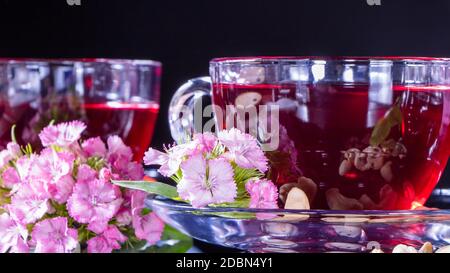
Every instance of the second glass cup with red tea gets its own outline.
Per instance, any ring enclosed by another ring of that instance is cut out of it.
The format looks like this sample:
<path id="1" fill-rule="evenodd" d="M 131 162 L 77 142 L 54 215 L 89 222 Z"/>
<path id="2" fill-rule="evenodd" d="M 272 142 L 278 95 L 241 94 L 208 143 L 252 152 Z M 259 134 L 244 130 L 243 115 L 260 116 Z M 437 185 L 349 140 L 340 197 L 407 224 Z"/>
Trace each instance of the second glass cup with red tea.
<path id="1" fill-rule="evenodd" d="M 135 160 L 141 161 L 144 153 L 150 144 L 159 108 L 161 64 L 155 61 L 131 60 L 84 59 L 76 60 L 20 60 L 2 59 L 0 63 L 0 109 L 2 116 L 0 123 L 0 145 L 5 146 L 11 139 L 10 134 L 11 126 L 16 125 L 15 134 L 20 143 L 39 143 L 37 133 L 52 121 L 59 122 L 74 120 L 80 120 L 86 123 L 87 127 L 84 138 L 100 136 L 105 141 L 109 135 L 119 135 L 133 150 Z"/>
<path id="2" fill-rule="evenodd" d="M 307 189 L 312 208 L 321 209 L 346 210 L 412 209 L 423 205 L 435 187 L 447 163 L 450 147 L 450 69 L 448 59 L 426 58 L 347 58 L 260 57 L 256 58 L 223 58 L 212 60 L 210 64 L 211 78 L 196 78 L 182 86 L 173 98 L 169 115 L 173 138 L 180 140 L 202 129 L 200 123 L 211 114 L 211 109 L 198 109 L 198 97 L 212 96 L 212 111 L 215 117 L 215 128 L 219 130 L 236 127 L 257 137 L 261 144 L 265 146 L 271 167 L 267 175 L 284 190 L 290 186 L 302 184 Z"/>

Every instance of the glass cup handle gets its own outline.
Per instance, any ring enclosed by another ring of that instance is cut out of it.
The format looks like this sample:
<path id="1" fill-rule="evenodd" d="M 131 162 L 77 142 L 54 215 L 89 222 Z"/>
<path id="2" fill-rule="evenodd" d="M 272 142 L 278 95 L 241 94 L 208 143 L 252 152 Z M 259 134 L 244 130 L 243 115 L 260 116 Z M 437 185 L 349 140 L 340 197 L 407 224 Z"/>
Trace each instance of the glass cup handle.
<path id="1" fill-rule="evenodd" d="M 184 84 L 177 90 L 172 98 L 169 108 L 169 122 L 172 138 L 179 144 L 190 140 L 195 133 L 201 133 L 202 131 L 201 116 L 199 121 L 196 117 L 196 110 L 199 106 L 198 104 L 204 96 L 211 96 L 212 90 L 211 77 L 199 77 L 190 80 Z M 201 103 L 199 108 L 202 108 Z M 203 113 L 201 111 L 197 113 Z"/>

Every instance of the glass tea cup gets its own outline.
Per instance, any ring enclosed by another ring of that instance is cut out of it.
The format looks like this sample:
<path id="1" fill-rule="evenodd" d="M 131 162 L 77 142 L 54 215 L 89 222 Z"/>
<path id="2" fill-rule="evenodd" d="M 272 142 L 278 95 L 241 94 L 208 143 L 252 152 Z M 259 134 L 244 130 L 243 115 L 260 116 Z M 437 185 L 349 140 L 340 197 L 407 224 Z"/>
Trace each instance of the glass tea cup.
<path id="1" fill-rule="evenodd" d="M 17 139 L 21 144 L 28 143 L 39 146 L 38 132 L 52 121 L 56 123 L 73 120 L 80 120 L 86 123 L 87 127 L 84 138 L 101 136 L 103 140 L 112 135 L 118 135 L 132 148 L 135 160 L 141 161 L 144 153 L 150 144 L 159 108 L 161 66 L 159 62 L 144 60 L 79 59 L 62 60 L 24 59 L 0 59 L 0 109 L 2 117 L 0 121 L 0 146 L 4 147 L 11 139 L 11 127 L 15 125 L 15 134 Z"/>
<path id="2" fill-rule="evenodd" d="M 411 209 L 422 206 L 426 201 L 435 187 L 447 163 L 450 147 L 450 77 L 449 60 L 441 58 L 365 57 L 246 57 L 242 58 L 221 58 L 212 60 L 210 64 L 210 77 L 195 78 L 183 85 L 175 94 L 170 105 L 169 120 L 173 138 L 180 143 L 195 133 L 205 131 L 218 131 L 235 127 L 256 137 L 266 152 L 271 164 L 267 176 L 280 187 L 282 192 L 292 186 L 303 187 L 308 196 L 312 208 L 338 210 L 388 210 Z M 203 107 L 201 98 L 212 98 L 212 106 Z"/>

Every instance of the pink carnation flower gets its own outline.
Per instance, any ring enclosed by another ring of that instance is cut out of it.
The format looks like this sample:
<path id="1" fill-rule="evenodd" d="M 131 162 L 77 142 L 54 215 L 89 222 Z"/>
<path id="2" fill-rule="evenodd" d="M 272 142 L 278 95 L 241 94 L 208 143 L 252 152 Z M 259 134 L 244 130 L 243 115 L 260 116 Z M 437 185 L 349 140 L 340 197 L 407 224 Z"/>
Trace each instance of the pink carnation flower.
<path id="1" fill-rule="evenodd" d="M 145 153 L 144 162 L 145 165 L 161 165 L 159 171 L 162 175 L 166 177 L 170 177 L 176 173 L 180 168 L 180 166 L 184 159 L 194 154 L 196 147 L 195 143 L 191 142 L 190 143 L 177 145 L 167 150 L 167 152 L 165 153 L 155 150 L 151 148 Z"/>
<path id="2" fill-rule="evenodd" d="M 107 181 L 120 179 L 120 176 L 117 174 L 115 174 L 108 168 L 105 167 L 100 170 L 98 175 L 101 180 Z M 95 177 L 95 174 L 94 175 Z"/>
<path id="3" fill-rule="evenodd" d="M 82 132 L 86 129 L 86 125 L 80 121 L 72 121 L 72 122 L 57 124 L 59 125 L 50 125 L 43 129 L 39 135 L 43 146 L 46 147 L 53 145 L 56 145 L 62 147 L 66 147 L 76 142 L 80 139 Z"/>
<path id="4" fill-rule="evenodd" d="M 119 160 L 123 160 L 129 162 L 131 161 L 133 156 L 131 148 L 125 145 L 123 141 L 120 137 L 116 136 L 111 136 L 107 139 L 108 149 L 108 162 L 112 164 Z"/>
<path id="5" fill-rule="evenodd" d="M 38 253 L 71 253 L 77 248 L 78 244 L 78 235 L 77 230 L 72 228 L 68 228 L 68 221 L 66 217 L 55 217 L 57 218 L 47 219 L 42 221 L 36 224 L 32 232 L 32 242 L 35 246 L 35 251 Z"/>
<path id="6" fill-rule="evenodd" d="M 202 155 L 198 154 L 193 156 L 181 164 L 181 168 L 183 175 L 183 177 L 177 187 L 180 197 L 191 202 L 193 207 L 202 207 L 210 204 L 232 202 L 235 200 L 237 193 L 237 188 L 233 176 L 233 170 L 231 164 L 226 160 L 222 158 L 214 159 L 207 161 Z"/>
<path id="7" fill-rule="evenodd" d="M 57 203 L 62 204 L 66 203 L 68 199 L 71 195 L 72 194 L 75 183 L 75 182 L 71 175 L 67 175 L 62 177 L 54 183 L 48 183 L 48 189 L 47 189 L 51 196 L 51 199 L 55 200 Z"/>
<path id="8" fill-rule="evenodd" d="M 278 192 L 277 188 L 272 181 L 265 179 L 252 179 L 246 183 L 246 189 L 249 194 L 251 198 L 249 208 L 266 209 L 274 209 L 278 208 L 277 199 L 278 201 Z"/>
<path id="9" fill-rule="evenodd" d="M 50 197 L 47 192 L 44 185 L 44 181 L 40 181 L 36 180 L 31 183 L 27 182 L 21 183 L 18 188 L 16 193 L 11 197 L 11 203 L 8 207 L 8 210 L 16 215 L 19 221 L 24 224 L 30 224 L 35 222 L 43 217 L 46 213 L 51 211 L 52 208 L 49 202 Z"/>
<path id="10" fill-rule="evenodd" d="M 2 150 L 0 153 L 0 168 L 2 168 L 6 166 L 7 166 L 12 158 L 10 154 L 7 150 Z"/>
<path id="11" fill-rule="evenodd" d="M 132 217 L 131 206 L 132 197 L 136 191 L 126 189 L 123 193 L 122 198 L 123 196 L 123 201 L 121 206 L 118 212 L 115 217 L 116 221 L 119 226 L 125 226 L 130 225 L 132 221 Z"/>
<path id="12" fill-rule="evenodd" d="M 21 154 L 20 146 L 16 143 L 11 142 L 7 144 L 7 148 L 1 151 L 0 154 L 0 168 L 2 168 L 6 166 L 9 162 L 15 158 L 19 157 Z"/>
<path id="13" fill-rule="evenodd" d="M 202 153 L 211 153 L 216 146 L 218 141 L 216 136 L 214 134 L 207 132 L 206 132 L 202 134 L 195 134 L 193 138 L 194 145 L 196 150 Z"/>
<path id="14" fill-rule="evenodd" d="M 88 246 L 87 249 L 88 253 L 110 253 L 114 250 L 121 249 L 121 243 L 126 242 L 127 238 L 118 230 L 116 226 L 110 225 L 101 235 L 93 238 L 87 241 Z"/>
<path id="15" fill-rule="evenodd" d="M 164 176 L 169 177 L 175 174 L 180 168 L 181 163 L 187 158 L 191 156 L 195 155 L 199 153 L 208 153 L 212 152 L 215 147 L 217 143 L 217 138 L 213 134 L 209 133 L 205 133 L 203 134 L 195 134 L 192 141 L 188 143 L 177 145 L 167 149 L 166 153 L 161 152 L 151 148 L 145 153 L 144 160 L 144 165 L 159 165 L 162 167 L 158 171 Z"/>
<path id="16" fill-rule="evenodd" d="M 255 138 L 248 134 L 243 133 L 237 129 L 234 128 L 228 131 L 223 131 L 219 132 L 218 137 L 220 141 L 228 150 L 223 156 L 229 160 L 234 161 L 239 167 L 247 169 L 255 168 L 256 169 L 263 173 L 267 171 L 268 167 L 268 160 L 259 146 Z"/>
<path id="17" fill-rule="evenodd" d="M 120 208 L 122 201 L 120 189 L 112 184 L 110 182 L 95 178 L 93 179 L 94 170 L 90 171 L 88 166 L 82 165 L 78 171 L 85 174 L 79 175 L 79 176 L 72 195 L 67 202 L 68 214 L 78 222 L 88 224 L 89 229 L 97 233 L 102 233 L 107 227 L 109 221 L 113 218 Z"/>
<path id="18" fill-rule="evenodd" d="M 139 215 L 133 215 L 132 222 L 136 237 L 142 240 L 146 240 L 148 244 L 153 245 L 157 243 L 161 238 L 164 228 L 164 222 L 158 218 L 156 214 L 153 212 L 143 216 Z"/>
<path id="19" fill-rule="evenodd" d="M 55 150 L 47 148 L 48 149 L 43 150 L 37 161 L 37 163 L 33 169 L 33 175 L 37 176 L 41 179 L 45 179 L 45 184 L 47 192 L 50 194 L 51 198 L 61 204 L 66 202 L 72 192 L 75 182 L 72 177 L 73 165 L 75 160 L 75 156 L 68 152 L 56 152 Z"/>
<path id="20" fill-rule="evenodd" d="M 143 178 L 144 174 L 144 170 L 141 164 L 132 161 L 133 154 L 131 148 L 125 145 L 121 138 L 117 136 L 113 136 L 108 138 L 107 142 L 108 144 L 108 150 L 107 161 L 111 166 L 113 172 L 119 174 L 121 179 L 132 180 L 139 180 Z"/>
<path id="21" fill-rule="evenodd" d="M 120 178 L 124 180 L 142 180 L 144 176 L 144 169 L 142 165 L 142 164 L 135 162 L 129 162 L 124 169 L 123 168 L 119 174 Z"/>
<path id="22" fill-rule="evenodd" d="M 146 192 L 136 190 L 132 190 L 131 192 L 130 190 L 130 205 L 131 211 L 133 215 L 139 215 L 141 214 L 141 210 L 145 207 L 145 200 L 148 195 Z"/>
<path id="23" fill-rule="evenodd" d="M 102 141 L 100 137 L 95 137 L 97 138 L 91 138 L 87 140 L 82 143 L 82 148 L 87 157 L 95 157 L 93 156 L 100 157 L 105 157 L 107 152 L 106 146 L 104 142 Z"/>
<path id="24" fill-rule="evenodd" d="M 9 189 L 13 189 L 16 186 L 21 182 L 20 178 L 16 170 L 12 167 L 8 167 L 2 174 L 3 186 Z"/>
<path id="25" fill-rule="evenodd" d="M 144 158 L 144 164 L 147 165 L 160 165 L 167 164 L 168 160 L 169 159 L 168 154 L 161 152 L 152 148 L 148 148 L 150 149 L 145 153 Z"/>
<path id="26" fill-rule="evenodd" d="M 86 164 L 84 164 L 79 166 L 77 176 L 77 181 L 88 181 L 95 180 L 97 176 L 97 172 Z"/>
<path id="27" fill-rule="evenodd" d="M 16 169 L 18 173 L 21 180 L 21 181 L 25 181 L 29 179 L 32 175 L 33 174 L 32 169 L 34 167 L 35 163 L 38 158 L 38 156 L 34 154 L 33 154 L 29 156 L 23 156 L 19 158 L 16 162 Z"/>
<path id="28" fill-rule="evenodd" d="M 131 198 L 132 220 L 132 224 L 135 232 L 136 237 L 141 240 L 146 240 L 148 244 L 152 245 L 160 240 L 164 229 L 164 222 L 157 217 L 155 213 L 150 213 L 142 216 L 142 210 L 145 206 L 145 199 L 148 195 L 144 192 L 140 191 L 133 191 Z"/>
<path id="29" fill-rule="evenodd" d="M 22 153 L 21 150 L 20 146 L 17 143 L 11 142 L 7 144 L 7 150 L 12 157 L 15 158 L 21 156 Z"/>
<path id="30" fill-rule="evenodd" d="M 29 248 L 27 242 L 28 232 L 25 226 L 21 224 L 16 221 L 8 214 L 5 213 L 0 215 L 0 253 L 4 253 L 8 252 L 13 253 L 25 253 L 29 252 Z"/>

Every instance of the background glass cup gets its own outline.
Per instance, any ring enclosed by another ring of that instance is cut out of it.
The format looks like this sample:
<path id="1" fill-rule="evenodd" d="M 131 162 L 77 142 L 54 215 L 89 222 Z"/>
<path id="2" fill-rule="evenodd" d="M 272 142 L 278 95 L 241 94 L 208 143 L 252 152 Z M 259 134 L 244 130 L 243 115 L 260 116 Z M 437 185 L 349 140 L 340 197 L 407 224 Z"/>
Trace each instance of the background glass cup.
<path id="1" fill-rule="evenodd" d="M 447 163 L 450 147 L 450 77 L 449 60 L 437 58 L 367 57 L 341 57 L 333 58 L 311 57 L 252 57 L 248 58 L 222 58 L 212 60 L 210 64 L 210 77 L 196 78 L 183 85 L 174 95 L 169 111 L 169 120 L 173 138 L 180 142 L 203 130 L 205 118 L 214 113 L 215 129 L 221 130 L 235 126 L 257 137 L 261 144 L 270 144 L 267 154 L 272 165 L 268 176 L 280 186 L 293 183 L 302 187 L 308 195 L 312 208 L 342 210 L 412 209 L 423 205 L 435 187 Z M 198 98 L 212 96 L 213 106 L 204 110 Z M 261 118 L 263 113 L 276 116 L 276 121 Z"/>
<path id="2" fill-rule="evenodd" d="M 21 144 L 29 142 L 35 145 L 39 145 L 38 132 L 52 121 L 56 123 L 73 120 L 82 120 L 88 125 L 83 138 L 101 136 L 104 140 L 111 135 L 118 135 L 123 138 L 127 145 L 132 147 L 136 160 L 141 161 L 144 153 L 150 144 L 159 108 L 161 66 L 159 62 L 144 60 L 73 59 L 69 60 L 0 59 L 0 109 L 1 113 L 0 128 L 0 146 L 4 147 L 11 139 L 10 131 L 12 126 L 16 124 L 15 135 Z"/>

